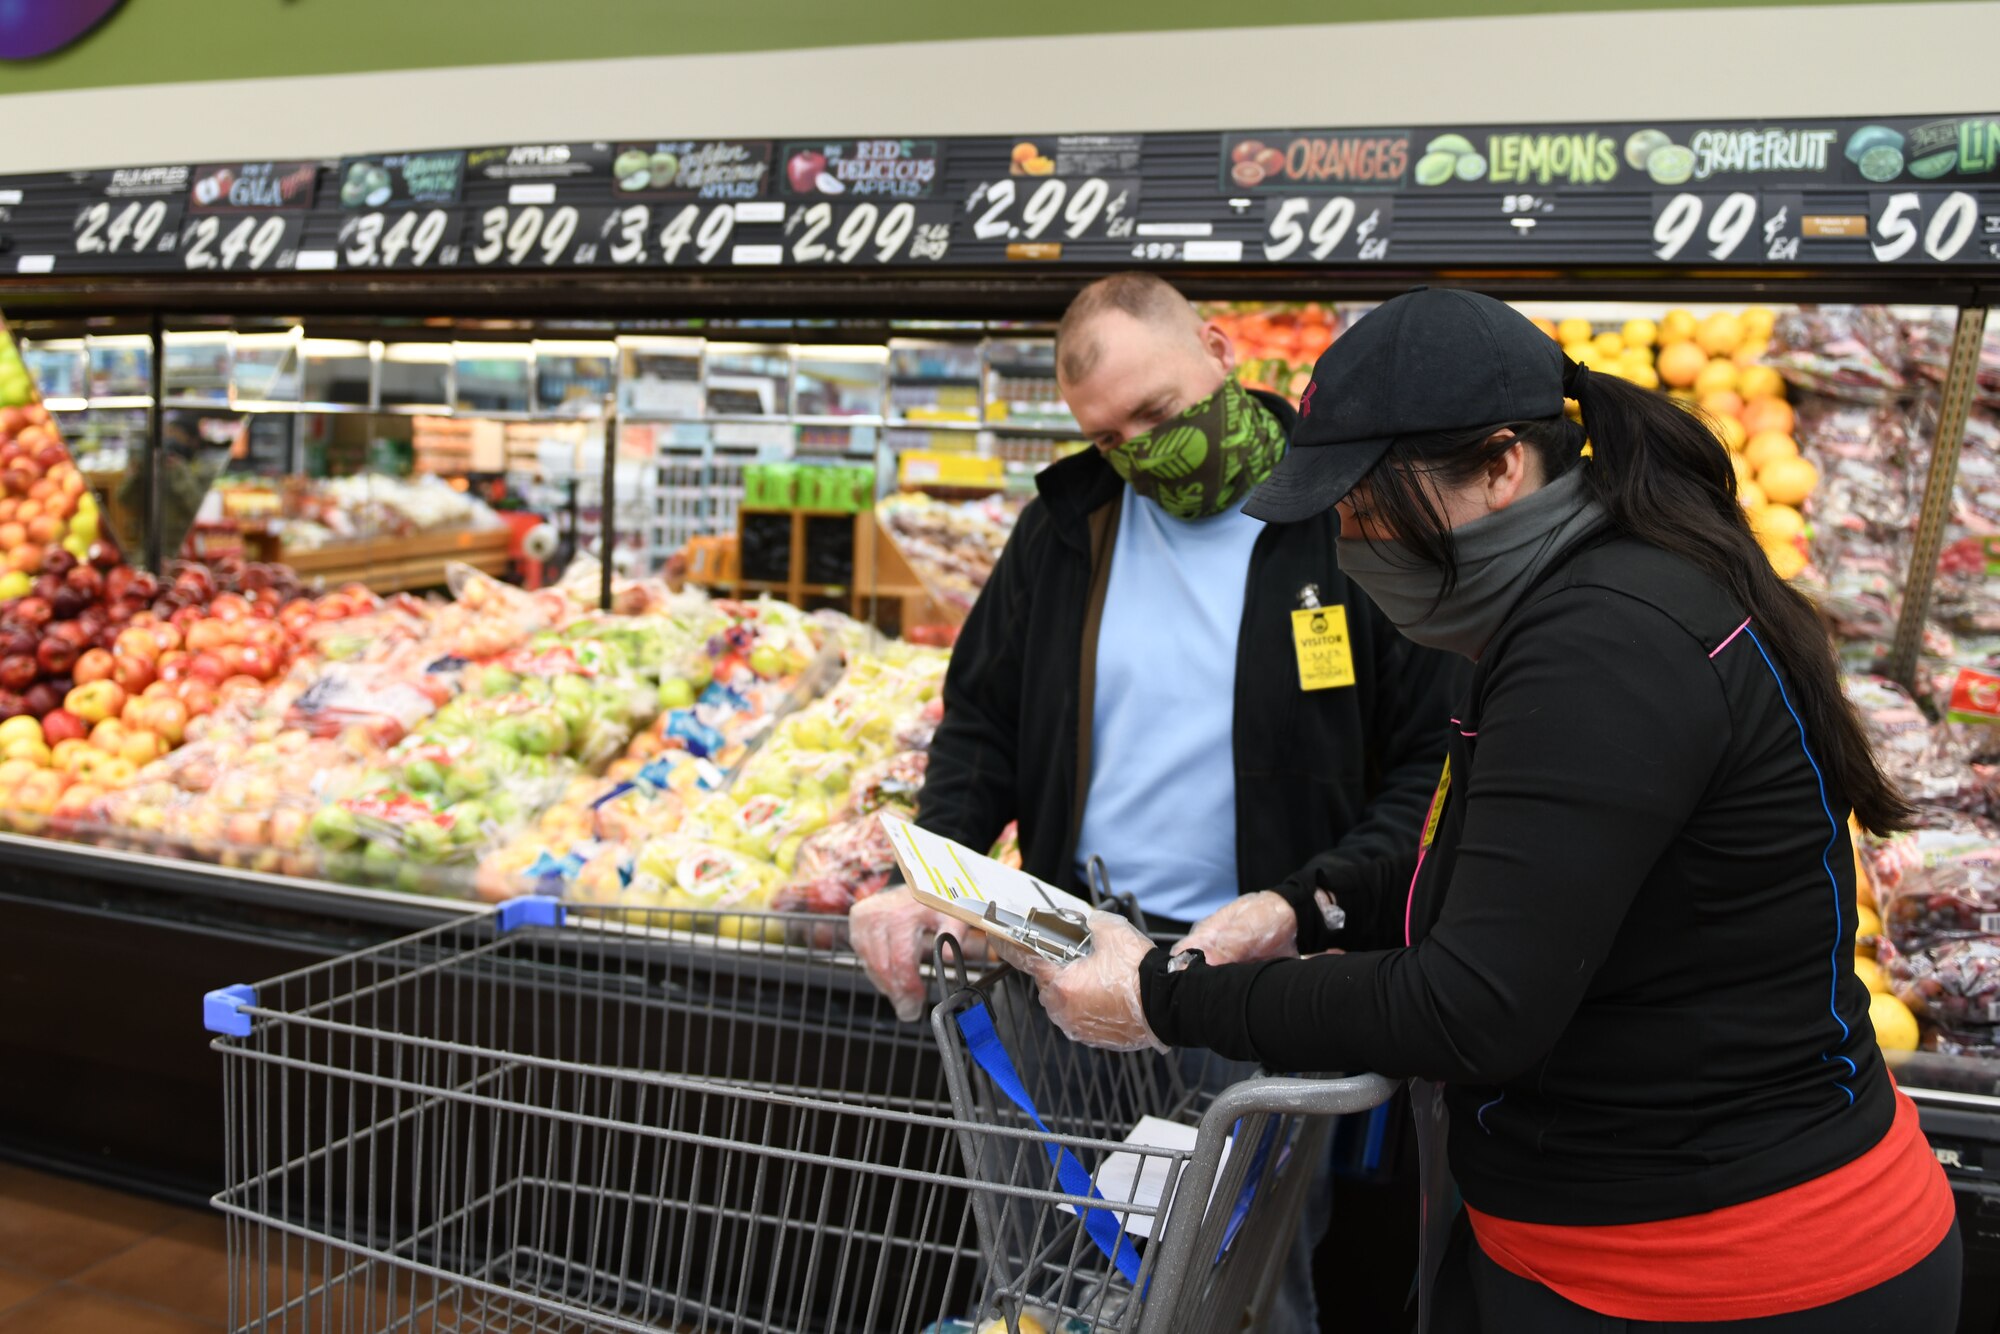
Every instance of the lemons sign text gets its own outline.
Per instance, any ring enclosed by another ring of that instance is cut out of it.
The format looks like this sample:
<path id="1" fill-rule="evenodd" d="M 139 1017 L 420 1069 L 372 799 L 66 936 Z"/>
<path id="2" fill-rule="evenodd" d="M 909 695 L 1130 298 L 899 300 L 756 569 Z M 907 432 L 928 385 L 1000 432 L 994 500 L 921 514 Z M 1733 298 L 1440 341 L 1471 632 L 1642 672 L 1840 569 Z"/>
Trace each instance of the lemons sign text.
<path id="1" fill-rule="evenodd" d="M 1354 685 L 1355 677 L 1346 610 L 1343 606 L 1294 610 L 1290 615 L 1302 690 L 1311 691 Z"/>

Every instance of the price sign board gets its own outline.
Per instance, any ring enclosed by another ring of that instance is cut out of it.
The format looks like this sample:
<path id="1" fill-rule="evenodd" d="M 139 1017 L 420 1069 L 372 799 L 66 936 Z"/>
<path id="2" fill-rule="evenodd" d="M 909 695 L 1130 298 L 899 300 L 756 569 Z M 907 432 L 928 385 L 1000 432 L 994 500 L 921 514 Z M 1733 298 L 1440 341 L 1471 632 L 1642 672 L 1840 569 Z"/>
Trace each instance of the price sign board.
<path id="1" fill-rule="evenodd" d="M 205 213 L 189 220 L 179 234 L 179 255 L 182 268 L 192 273 L 269 271 L 294 268 L 304 220 L 298 213 L 261 212 Z"/>
<path id="2" fill-rule="evenodd" d="M 344 268 L 422 269 L 451 267 L 458 262 L 462 215 L 459 210 L 440 207 L 418 208 L 406 207 L 356 211 L 347 217 L 340 228 L 336 249 L 337 263 Z"/>
<path id="3" fill-rule="evenodd" d="M 723 201 L 626 205 L 609 213 L 599 228 L 598 262 L 620 267 L 654 265 L 729 265 L 741 216 L 754 220 L 763 216 L 756 207 Z M 782 213 L 783 205 L 770 204 L 771 218 Z"/>
<path id="4" fill-rule="evenodd" d="M 784 224 L 785 262 L 793 264 L 823 264 L 839 266 L 939 261 L 949 256 L 953 208 L 948 204 L 904 201 L 863 201 L 839 204 L 823 201 L 791 205 Z"/>
<path id="5" fill-rule="evenodd" d="M 1058 177 L 1026 178 L 1008 177 L 975 185 L 961 211 L 961 222 L 972 240 L 1003 243 L 1072 242 L 1093 239 L 1121 239 L 1133 236 L 1140 197 L 1139 177 L 1116 178 L 1092 177 L 1069 181 Z"/>
<path id="6" fill-rule="evenodd" d="M 460 245 L 459 263 L 485 268 L 514 268 L 596 264 L 604 261 L 603 239 L 615 210 L 605 207 L 533 203 L 513 205 L 497 204 L 468 215 Z"/>
<path id="7" fill-rule="evenodd" d="M 1268 202 L 1262 258 L 1272 261 L 1335 263 L 1381 261 L 1388 257 L 1395 212 L 1393 195 L 1340 195 L 1275 197 Z"/>

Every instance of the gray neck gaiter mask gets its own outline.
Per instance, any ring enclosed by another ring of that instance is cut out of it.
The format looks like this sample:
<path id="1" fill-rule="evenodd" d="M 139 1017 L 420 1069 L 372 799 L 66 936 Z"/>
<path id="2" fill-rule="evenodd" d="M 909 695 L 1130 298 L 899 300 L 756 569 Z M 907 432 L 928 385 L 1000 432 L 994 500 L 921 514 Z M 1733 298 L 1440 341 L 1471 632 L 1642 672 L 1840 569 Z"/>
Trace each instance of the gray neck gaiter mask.
<path id="1" fill-rule="evenodd" d="M 1425 646 L 1447 650 L 1476 661 L 1518 601 L 1553 558 L 1606 522 L 1605 512 L 1584 487 L 1585 464 L 1504 509 L 1482 517 L 1453 531 L 1459 576 L 1451 593 L 1440 601 L 1443 569 L 1422 562 L 1399 542 L 1342 537 L 1336 544 L 1340 569 L 1360 586 L 1407 639 Z"/>

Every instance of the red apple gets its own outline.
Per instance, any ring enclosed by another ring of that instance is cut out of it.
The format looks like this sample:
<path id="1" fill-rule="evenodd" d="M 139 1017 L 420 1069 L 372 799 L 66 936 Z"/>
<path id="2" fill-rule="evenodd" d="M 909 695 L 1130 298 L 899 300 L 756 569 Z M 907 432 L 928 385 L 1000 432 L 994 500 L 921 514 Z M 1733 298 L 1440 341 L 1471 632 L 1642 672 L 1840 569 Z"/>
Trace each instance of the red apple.
<path id="1" fill-rule="evenodd" d="M 72 564 L 62 573 L 65 583 L 81 592 L 92 601 L 98 601 L 103 595 L 104 575 L 93 566 L 75 564 L 73 558 L 69 558 Z M 68 552 L 63 552 L 64 557 L 68 557 Z"/>
<path id="2" fill-rule="evenodd" d="M 0 632 L 0 656 L 9 656 L 19 654 L 34 655 L 40 638 L 35 632 L 18 626 L 11 626 Z"/>
<path id="3" fill-rule="evenodd" d="M 151 627 L 131 626 L 120 632 L 117 637 L 115 651 L 120 654 L 140 657 L 150 661 L 158 656 L 160 647 L 154 638 Z"/>
<path id="4" fill-rule="evenodd" d="M 53 617 L 60 620 L 67 620 L 75 618 L 90 604 L 90 599 L 85 593 L 67 585 L 62 585 L 50 600 Z"/>
<path id="5" fill-rule="evenodd" d="M 25 714 L 29 712 L 23 696 L 18 692 L 8 689 L 0 689 L 0 721 Z"/>
<path id="6" fill-rule="evenodd" d="M 159 584 L 157 576 L 147 571 L 138 571 L 133 575 L 126 593 L 126 597 L 148 604 L 158 596 Z M 98 563 L 94 558 L 92 563 Z"/>
<path id="7" fill-rule="evenodd" d="M 46 553 L 44 558 L 43 572 L 65 579 L 71 570 L 79 564 L 76 558 L 69 552 L 59 547 Z"/>
<path id="8" fill-rule="evenodd" d="M 187 706 L 191 716 L 202 716 L 212 712 L 218 701 L 217 693 L 214 684 L 195 678 L 180 682 L 180 698 Z"/>
<path id="9" fill-rule="evenodd" d="M 68 638 L 51 633 L 42 640 L 38 647 L 36 658 L 42 673 L 53 676 L 62 674 L 71 670 L 78 658 L 78 646 Z"/>
<path id="10" fill-rule="evenodd" d="M 82 739 L 88 735 L 88 726 L 80 717 L 65 708 L 57 707 L 42 715 L 42 726 L 45 739 L 52 747 L 65 740 Z"/>
<path id="11" fill-rule="evenodd" d="M 178 682 L 188 677 L 192 657 L 183 650 L 173 649 L 161 654 L 156 664 L 157 680 L 164 682 Z"/>
<path id="12" fill-rule="evenodd" d="M 95 553 L 106 544 L 100 543 L 92 544 L 90 563 L 104 573 L 104 591 L 107 599 L 118 600 L 123 598 L 137 572 L 117 562 L 115 552 L 110 565 L 101 565 L 95 558 Z"/>
<path id="13" fill-rule="evenodd" d="M 69 461 L 69 456 L 61 444 L 49 444 L 36 451 L 35 462 L 46 471 L 61 466 Z"/>
<path id="14" fill-rule="evenodd" d="M 56 595 L 64 586 L 64 580 L 54 573 L 44 573 L 37 576 L 32 582 L 30 591 L 32 595 L 52 602 Z"/>
<path id="15" fill-rule="evenodd" d="M 120 651 L 114 655 L 113 680 L 128 693 L 135 694 L 142 691 L 156 679 L 156 669 L 150 656 L 141 656 Z"/>
<path id="16" fill-rule="evenodd" d="M 221 683 L 230 673 L 223 661 L 214 652 L 201 652 L 195 654 L 189 663 L 188 676 L 192 679 L 201 681 L 212 687 L 219 687 Z"/>
<path id="17" fill-rule="evenodd" d="M 40 672 L 37 657 L 29 655 L 13 654 L 0 658 L 0 688 L 15 692 L 23 691 L 33 684 Z"/>
<path id="18" fill-rule="evenodd" d="M 165 697 L 153 701 L 148 725 L 172 746 L 179 746 L 184 739 L 186 727 L 190 719 L 190 711 L 185 702 L 177 698 Z M 46 722 L 43 729 L 46 737 Z"/>
<path id="19" fill-rule="evenodd" d="M 20 599 L 13 605 L 13 612 L 16 619 L 26 626 L 38 630 L 53 618 L 53 609 L 48 599 L 30 595 Z"/>
<path id="20" fill-rule="evenodd" d="M 82 684 L 111 678 L 115 665 L 115 656 L 105 648 L 92 648 L 79 656 L 72 671 L 77 681 Z"/>
<path id="21" fill-rule="evenodd" d="M 38 717 L 42 717 L 59 708 L 66 693 L 68 676 L 57 676 L 34 683 L 22 694 L 29 711 Z"/>

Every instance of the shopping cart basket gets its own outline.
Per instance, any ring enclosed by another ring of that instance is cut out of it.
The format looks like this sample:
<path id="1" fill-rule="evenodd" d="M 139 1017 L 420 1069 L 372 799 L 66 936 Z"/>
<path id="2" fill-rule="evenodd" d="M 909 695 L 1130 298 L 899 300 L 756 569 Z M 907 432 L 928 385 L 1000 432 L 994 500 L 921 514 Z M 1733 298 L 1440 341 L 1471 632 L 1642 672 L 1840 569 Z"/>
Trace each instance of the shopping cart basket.
<path id="1" fill-rule="evenodd" d="M 812 1331 L 907 1334 L 978 1299 L 977 1248 L 935 1045 L 922 1029 L 898 1023 L 847 955 L 827 945 L 823 918 L 790 922 L 790 945 L 727 938 L 785 934 L 784 919 L 596 909 L 527 898 L 321 965 L 207 996 L 205 1013 L 225 1068 L 226 1185 L 213 1202 L 228 1217 L 232 1330 L 391 1331 Z"/>
<path id="2" fill-rule="evenodd" d="M 1054 1027 L 1036 1000 L 1032 979 L 1007 967 L 970 980 L 953 940 L 939 939 L 936 971 L 957 984 L 932 1013 L 933 1032 L 942 1051 L 985 1264 L 979 1318 L 1064 1334 L 1254 1329 L 1276 1284 L 1327 1139 L 1327 1118 L 1371 1109 L 1388 1099 L 1396 1085 L 1377 1075 L 1322 1079 L 1260 1077 L 1229 1083 L 1217 1079 L 1234 1068 L 1205 1053 L 1110 1053 L 1072 1043 Z M 1127 1142 L 1144 1118 L 1152 1118 L 1149 1143 Z"/>

